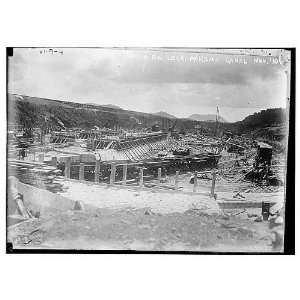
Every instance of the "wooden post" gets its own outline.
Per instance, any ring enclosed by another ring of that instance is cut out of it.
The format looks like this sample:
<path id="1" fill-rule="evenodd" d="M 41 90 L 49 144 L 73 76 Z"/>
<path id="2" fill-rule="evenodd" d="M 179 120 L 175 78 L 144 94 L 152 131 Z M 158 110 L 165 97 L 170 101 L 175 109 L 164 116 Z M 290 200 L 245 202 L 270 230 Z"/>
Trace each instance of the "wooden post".
<path id="1" fill-rule="evenodd" d="M 114 184 L 115 181 L 116 167 L 115 163 L 112 163 L 111 166 L 110 182 L 110 184 Z"/>
<path id="2" fill-rule="evenodd" d="M 264 221 L 267 221 L 270 215 L 270 202 L 262 202 L 262 216 Z"/>
<path id="3" fill-rule="evenodd" d="M 214 192 L 215 188 L 216 176 L 216 171 L 214 170 L 212 170 L 212 180 L 211 193 L 211 197 L 214 197 L 215 193 Z"/>
<path id="4" fill-rule="evenodd" d="M 66 178 L 70 178 L 71 164 L 71 157 L 67 157 L 66 159 L 65 166 L 65 176 Z"/>
<path id="5" fill-rule="evenodd" d="M 139 187 L 142 188 L 143 186 L 143 167 L 140 168 L 139 177 Z"/>
<path id="6" fill-rule="evenodd" d="M 80 163 L 79 172 L 79 180 L 84 180 L 84 163 Z"/>
<path id="7" fill-rule="evenodd" d="M 122 184 L 125 185 L 126 185 L 127 177 L 127 164 L 123 165 L 123 175 Z"/>
<path id="8" fill-rule="evenodd" d="M 96 160 L 95 169 L 95 177 L 94 181 L 97 183 L 99 182 L 100 168 L 100 160 Z"/>
<path id="9" fill-rule="evenodd" d="M 55 167 L 57 167 L 57 157 L 52 157 L 51 161 L 51 165 Z"/>
<path id="10" fill-rule="evenodd" d="M 197 190 L 197 172 L 195 172 L 194 175 L 194 179 L 193 192 L 196 192 Z"/>
<path id="11" fill-rule="evenodd" d="M 160 187 L 161 175 L 161 168 L 158 168 L 158 187 Z"/>
<path id="12" fill-rule="evenodd" d="M 179 171 L 176 171 L 175 180 L 175 189 L 177 190 L 178 189 L 179 175 Z"/>
<path id="13" fill-rule="evenodd" d="M 40 153 L 38 157 L 39 157 L 39 162 L 44 162 L 44 153 Z"/>

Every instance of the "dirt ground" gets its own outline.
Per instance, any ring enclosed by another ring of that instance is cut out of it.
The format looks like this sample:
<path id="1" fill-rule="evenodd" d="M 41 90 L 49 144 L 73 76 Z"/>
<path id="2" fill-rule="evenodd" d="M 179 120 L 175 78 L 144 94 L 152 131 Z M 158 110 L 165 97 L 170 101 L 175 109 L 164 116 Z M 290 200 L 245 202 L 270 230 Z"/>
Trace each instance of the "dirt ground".
<path id="1" fill-rule="evenodd" d="M 193 185 L 188 182 L 192 173 L 180 174 L 179 187 L 184 193 L 174 193 L 161 190 L 149 189 L 140 190 L 128 188 L 123 189 L 109 186 L 105 187 L 96 185 L 65 180 L 65 178 L 56 178 L 57 182 L 63 184 L 63 190 L 59 194 L 75 201 L 82 201 L 84 210 L 49 211 L 36 218 L 8 228 L 8 242 L 13 242 L 13 248 L 38 249 L 121 250 L 168 251 L 202 251 L 231 252 L 282 252 L 282 240 L 278 244 L 273 244 L 276 234 L 270 226 L 270 222 L 261 220 L 261 209 L 251 209 L 221 210 L 212 198 L 196 195 L 192 195 Z M 237 191 L 242 192 L 244 198 L 239 200 L 251 200 L 255 199 L 261 201 L 265 198 L 284 198 L 284 187 L 260 187 L 249 182 L 222 179 L 218 176 L 215 191 L 218 195 L 218 199 L 231 199 Z M 209 194 L 211 186 L 211 179 L 198 179 L 197 192 Z M 175 180 L 174 176 L 168 176 L 165 185 L 173 185 Z M 283 226 L 279 225 L 275 228 L 282 236 Z"/>
<path id="2" fill-rule="evenodd" d="M 12 241 L 14 248 L 41 249 L 61 249 L 134 250 L 159 251 L 205 251 L 234 252 L 269 252 L 282 250 L 272 246 L 272 232 L 267 221 L 259 222 L 255 221 L 256 216 L 249 217 L 249 211 L 228 211 L 224 214 L 206 214 L 195 208 L 189 209 L 182 213 L 174 213 L 162 214 L 153 212 L 150 208 L 139 209 L 127 208 L 116 210 L 101 208 L 96 209 L 86 209 L 81 211 L 71 210 L 42 216 L 38 219 L 34 219 L 12 227 L 8 231 L 8 241 Z"/>
<path id="3" fill-rule="evenodd" d="M 188 194 L 153 190 L 133 190 L 129 187 L 124 189 L 116 187 L 105 187 L 61 179 L 64 184 L 65 190 L 60 194 L 74 201 L 79 200 L 83 206 L 83 210 L 75 210 L 69 209 L 64 211 L 52 210 L 47 210 L 37 218 L 8 228 L 8 242 L 12 242 L 14 248 L 39 249 L 122 250 L 161 251 L 202 251 L 231 252 L 282 252 L 282 241 L 278 244 L 273 243 L 275 234 L 270 226 L 270 221 L 261 221 L 261 209 L 249 209 L 221 210 L 213 198 L 192 193 Z M 259 200 L 269 195 L 264 193 L 252 194 L 245 193 L 245 199 L 259 196 Z M 209 191 L 211 182 L 200 181 L 199 189 Z M 227 186 L 219 183 L 218 195 L 226 194 Z M 282 232 L 284 228 L 280 224 L 275 230 Z M 185 180 L 186 188 L 192 186 Z M 230 195 L 234 194 L 231 187 Z M 278 192 L 279 198 L 284 197 Z"/>

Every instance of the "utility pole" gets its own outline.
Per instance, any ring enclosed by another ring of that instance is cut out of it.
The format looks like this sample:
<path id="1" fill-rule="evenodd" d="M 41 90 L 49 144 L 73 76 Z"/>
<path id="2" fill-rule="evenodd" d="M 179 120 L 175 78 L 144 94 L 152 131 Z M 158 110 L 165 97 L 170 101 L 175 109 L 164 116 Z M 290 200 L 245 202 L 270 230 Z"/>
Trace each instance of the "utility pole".
<path id="1" fill-rule="evenodd" d="M 218 129 L 219 125 L 218 127 L 219 123 L 219 109 L 217 105 L 216 121 L 215 134 L 216 137 L 218 134 Z"/>

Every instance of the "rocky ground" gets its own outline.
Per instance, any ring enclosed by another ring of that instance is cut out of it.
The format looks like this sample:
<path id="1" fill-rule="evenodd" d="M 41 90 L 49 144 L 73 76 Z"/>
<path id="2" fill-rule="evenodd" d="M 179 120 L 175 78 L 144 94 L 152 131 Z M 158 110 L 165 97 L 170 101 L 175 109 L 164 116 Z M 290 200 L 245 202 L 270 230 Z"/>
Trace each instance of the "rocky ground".
<path id="1" fill-rule="evenodd" d="M 116 210 L 100 208 L 96 209 L 71 210 L 54 214 L 50 213 L 40 217 L 9 228 L 8 233 L 8 241 L 13 243 L 14 248 L 41 249 L 86 249 L 109 250 L 135 250 L 158 251 L 207 251 L 230 252 L 263 252 L 282 251 L 281 247 L 272 243 L 274 237 L 268 221 L 262 221 L 254 212 L 250 213 L 244 210 L 234 211 L 228 211 L 224 214 L 206 214 L 195 208 L 189 209 L 182 213 L 171 213 L 163 214 L 154 212 L 149 208 L 139 209 L 127 208 Z"/>

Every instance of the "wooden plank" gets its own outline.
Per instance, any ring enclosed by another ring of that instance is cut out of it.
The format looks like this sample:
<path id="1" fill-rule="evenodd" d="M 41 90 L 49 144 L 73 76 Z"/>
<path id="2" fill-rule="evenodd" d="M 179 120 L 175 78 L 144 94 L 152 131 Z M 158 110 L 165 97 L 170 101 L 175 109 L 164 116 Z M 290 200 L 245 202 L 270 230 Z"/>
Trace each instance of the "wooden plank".
<path id="1" fill-rule="evenodd" d="M 38 156 L 39 160 L 39 162 L 44 162 L 44 153 L 40 153 Z"/>
<path id="2" fill-rule="evenodd" d="M 115 163 L 112 163 L 111 166 L 110 182 L 110 184 L 114 184 L 115 180 L 116 171 L 116 167 Z"/>
<path id="3" fill-rule="evenodd" d="M 252 208 L 261 208 L 262 206 L 262 202 L 264 201 L 221 201 L 217 200 L 217 202 L 220 208 L 225 209 L 235 209 Z M 278 202 L 270 201 L 270 206 L 274 205 Z"/>
<path id="4" fill-rule="evenodd" d="M 128 183 L 133 183 L 137 182 L 137 179 L 127 179 L 126 181 L 126 185 Z M 123 181 L 115 181 L 115 184 L 123 184 Z"/>
<path id="5" fill-rule="evenodd" d="M 130 151 L 131 149 L 131 153 L 132 151 L 134 154 L 134 156 L 133 156 L 135 161 L 136 160 L 139 158 L 139 154 L 136 152 L 132 143 L 130 143 L 131 147 Z"/>
<path id="6" fill-rule="evenodd" d="M 94 180 L 97 184 L 99 182 L 100 168 L 100 160 L 96 160 L 95 167 L 95 176 Z"/>
<path id="7" fill-rule="evenodd" d="M 51 165 L 55 167 L 57 166 L 57 157 L 52 157 L 51 160 Z"/>
<path id="8" fill-rule="evenodd" d="M 160 187 L 161 179 L 161 168 L 158 168 L 158 187 Z"/>
<path id="9" fill-rule="evenodd" d="M 215 193 L 215 188 L 216 176 L 216 172 L 214 169 L 212 172 L 212 180 L 211 193 L 211 197 L 214 197 Z"/>
<path id="10" fill-rule="evenodd" d="M 126 185 L 127 175 L 127 164 L 123 165 L 123 175 L 122 184 L 125 185 Z"/>
<path id="11" fill-rule="evenodd" d="M 71 157 L 67 157 L 66 159 L 65 168 L 65 176 L 66 178 L 70 178 L 71 161 Z"/>
<path id="12" fill-rule="evenodd" d="M 129 149 L 128 152 L 129 156 L 130 154 L 131 160 L 135 161 L 136 160 L 135 157 L 134 152 L 133 154 L 132 150 Z"/>
<path id="13" fill-rule="evenodd" d="M 143 168 L 140 168 L 139 177 L 139 187 L 142 188 L 143 186 Z"/>
<path id="14" fill-rule="evenodd" d="M 175 189 L 177 190 L 178 189 L 179 177 L 179 171 L 176 171 L 175 178 Z"/>
<path id="15" fill-rule="evenodd" d="M 84 163 L 80 163 L 79 170 L 79 180 L 84 180 Z"/>
<path id="16" fill-rule="evenodd" d="M 198 186 L 197 179 L 197 173 L 194 174 L 194 179 L 193 192 L 196 192 L 197 190 L 197 184 Z"/>

